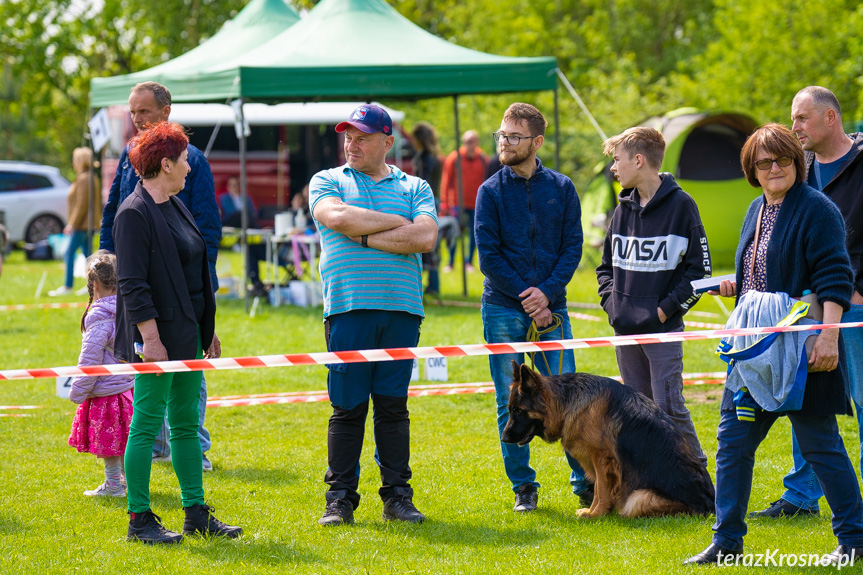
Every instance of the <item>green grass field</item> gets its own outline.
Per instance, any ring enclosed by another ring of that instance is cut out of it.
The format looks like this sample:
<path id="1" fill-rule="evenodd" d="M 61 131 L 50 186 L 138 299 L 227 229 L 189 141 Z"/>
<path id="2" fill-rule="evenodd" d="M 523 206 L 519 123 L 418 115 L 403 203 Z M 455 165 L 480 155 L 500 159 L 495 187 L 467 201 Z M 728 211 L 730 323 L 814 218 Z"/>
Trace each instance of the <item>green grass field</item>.
<path id="1" fill-rule="evenodd" d="M 86 498 L 81 493 L 102 482 L 102 467 L 92 455 L 78 453 L 66 444 L 75 406 L 55 395 L 55 380 L 0 381 L 0 406 L 39 405 L 24 417 L 0 417 L 0 573 L 338 573 L 691 573 L 681 562 L 710 543 L 712 518 L 678 517 L 630 521 L 613 516 L 593 521 L 576 520 L 577 500 L 568 490 L 568 472 L 560 446 L 534 441 L 532 461 L 541 483 L 539 511 L 521 517 L 512 511 L 513 495 L 501 465 L 492 394 L 411 398 L 413 486 L 417 505 L 429 518 L 423 525 L 389 524 L 382 521 L 370 423 L 363 455 L 360 490 L 364 497 L 352 527 L 323 529 L 316 524 L 324 508 L 328 403 L 210 408 L 207 414 L 215 471 L 203 477 L 208 500 L 222 520 L 244 526 L 245 533 L 238 541 L 186 540 L 179 546 L 156 548 L 126 542 L 125 499 Z M 240 300 L 220 300 L 217 323 L 225 357 L 325 350 L 320 308 L 262 307 L 249 319 Z M 80 347 L 80 309 L 61 310 L 0 311 L 0 369 L 75 365 Z M 746 542 L 746 550 L 759 554 L 778 547 L 780 553 L 827 553 L 835 547 L 828 508 L 822 499 L 822 516 L 788 521 L 753 521 Z M 210 396 L 326 389 L 324 366 L 208 372 Z M 0 284 L 0 305 L 55 301 L 43 295 L 63 281 L 61 262 L 28 262 L 16 251 L 5 263 Z M 759 510 L 782 493 L 781 478 L 791 463 L 788 421 L 781 419 L 758 453 L 750 508 Z M 479 309 L 428 305 L 420 345 L 483 343 Z M 688 403 L 713 473 L 720 385 L 686 389 Z M 181 529 L 183 516 L 176 479 L 169 464 L 156 464 L 152 475 L 153 508 L 169 528 Z M 725 365 L 714 356 L 715 341 L 684 343 L 686 372 L 720 371 Z M 489 382 L 487 358 L 452 358 L 449 363 L 450 382 Z M 578 370 L 607 375 L 618 373 L 612 349 L 576 350 Z M 587 263 L 570 284 L 569 301 L 596 302 L 596 281 Z M 607 323 L 573 320 L 574 337 L 612 335 Z M 844 416 L 839 423 L 856 467 L 858 452 L 855 424 Z M 461 277 L 442 273 L 444 298 L 461 300 Z M 469 301 L 479 301 L 482 277 L 476 272 L 469 279 Z M 223 251 L 219 267 L 240 270 L 236 254 Z M 709 296 L 698 303 L 696 310 L 721 313 Z M 44 271 L 48 273 L 41 299 L 33 296 Z M 724 568 L 724 572 L 746 572 L 749 567 Z M 723 323 L 725 317 L 692 319 Z M 58 301 L 81 301 L 71 296 Z"/>

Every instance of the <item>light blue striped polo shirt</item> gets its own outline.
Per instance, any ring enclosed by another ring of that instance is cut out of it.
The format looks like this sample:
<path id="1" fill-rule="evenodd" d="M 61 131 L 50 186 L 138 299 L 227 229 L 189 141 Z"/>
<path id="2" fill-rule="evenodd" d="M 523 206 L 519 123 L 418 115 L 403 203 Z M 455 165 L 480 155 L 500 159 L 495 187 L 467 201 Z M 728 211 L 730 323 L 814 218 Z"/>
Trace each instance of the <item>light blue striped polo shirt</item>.
<path id="1" fill-rule="evenodd" d="M 316 221 L 321 240 L 320 272 L 323 285 L 324 317 L 353 310 L 368 309 L 403 311 L 423 317 L 422 296 L 423 296 L 421 254 L 394 254 L 366 247 Z M 393 165 L 389 175 L 379 182 L 345 165 L 319 172 L 312 179 L 309 186 L 310 210 L 314 215 L 315 206 L 321 199 L 329 197 L 337 198 L 349 205 L 385 213 L 397 214 L 413 221 L 420 215 L 432 217 L 437 221 L 432 191 L 424 180 L 405 174 Z"/>

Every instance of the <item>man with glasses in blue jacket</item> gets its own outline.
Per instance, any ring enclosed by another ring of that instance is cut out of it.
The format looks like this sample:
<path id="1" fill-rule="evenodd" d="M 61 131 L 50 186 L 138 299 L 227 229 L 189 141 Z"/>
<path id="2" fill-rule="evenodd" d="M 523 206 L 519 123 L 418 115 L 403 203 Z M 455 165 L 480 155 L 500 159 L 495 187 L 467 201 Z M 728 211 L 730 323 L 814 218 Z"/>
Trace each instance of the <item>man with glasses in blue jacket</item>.
<path id="1" fill-rule="evenodd" d="M 534 322 L 541 341 L 571 339 L 572 335 L 566 305 L 566 288 L 580 262 L 582 251 L 581 209 L 575 187 L 569 178 L 544 166 L 536 156 L 543 143 L 547 121 L 535 106 L 515 102 L 505 112 L 500 129 L 493 137 L 500 150 L 499 158 L 504 167 L 481 185 L 477 196 L 475 229 L 480 268 L 485 277 L 482 301 L 482 316 L 485 338 L 488 343 L 526 341 Z M 515 512 L 527 512 L 537 509 L 537 489 L 536 472 L 530 467 L 530 447 L 501 443 L 505 471 L 515 493 Z M 509 389 L 512 379 L 511 360 L 524 363 L 524 354 L 502 354 L 489 356 L 491 374 L 495 387 L 499 434 L 508 422 Z M 569 350 L 561 352 L 546 352 L 546 361 L 536 361 L 541 373 L 575 372 L 574 352 Z M 582 506 L 590 506 L 594 491 L 576 460 L 566 455 L 572 471 L 569 481 Z"/>

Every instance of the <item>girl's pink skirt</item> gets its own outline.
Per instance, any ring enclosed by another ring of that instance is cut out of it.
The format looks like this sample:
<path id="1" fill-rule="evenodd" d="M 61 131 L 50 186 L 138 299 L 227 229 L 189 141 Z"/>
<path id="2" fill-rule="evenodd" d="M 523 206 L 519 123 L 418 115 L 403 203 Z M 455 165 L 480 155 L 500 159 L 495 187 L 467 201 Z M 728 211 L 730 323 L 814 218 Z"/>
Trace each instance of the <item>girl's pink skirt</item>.
<path id="1" fill-rule="evenodd" d="M 78 406 L 72 425 L 68 443 L 80 452 L 91 453 L 99 457 L 124 456 L 133 412 L 132 394 L 127 392 L 110 396 L 89 398 Z"/>

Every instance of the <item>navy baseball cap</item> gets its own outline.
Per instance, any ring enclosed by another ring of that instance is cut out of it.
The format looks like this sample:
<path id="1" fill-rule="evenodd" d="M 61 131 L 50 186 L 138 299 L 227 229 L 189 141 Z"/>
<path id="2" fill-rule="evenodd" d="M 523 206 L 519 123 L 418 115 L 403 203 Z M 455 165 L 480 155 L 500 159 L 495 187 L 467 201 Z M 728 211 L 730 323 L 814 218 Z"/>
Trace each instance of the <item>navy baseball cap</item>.
<path id="1" fill-rule="evenodd" d="M 381 132 L 388 136 L 392 135 L 392 122 L 388 113 L 381 106 L 370 104 L 365 104 L 356 108 L 351 115 L 349 120 L 340 123 L 336 126 L 335 131 L 340 133 L 347 130 L 348 126 L 352 126 L 365 133 L 370 134 Z"/>

